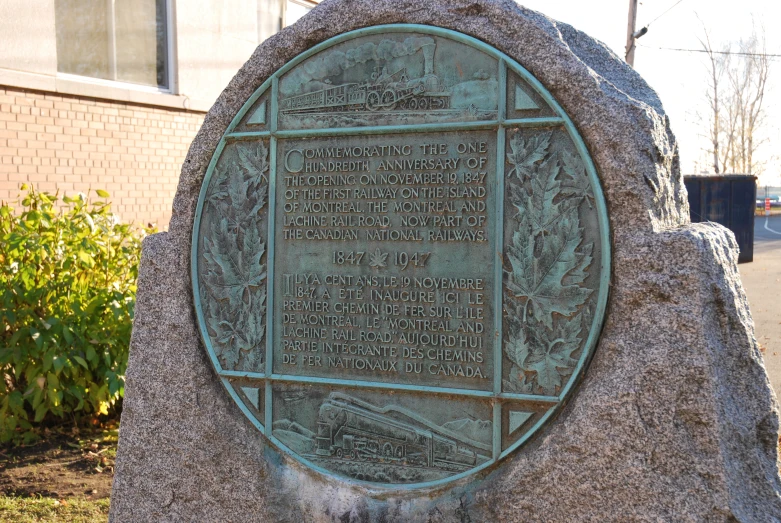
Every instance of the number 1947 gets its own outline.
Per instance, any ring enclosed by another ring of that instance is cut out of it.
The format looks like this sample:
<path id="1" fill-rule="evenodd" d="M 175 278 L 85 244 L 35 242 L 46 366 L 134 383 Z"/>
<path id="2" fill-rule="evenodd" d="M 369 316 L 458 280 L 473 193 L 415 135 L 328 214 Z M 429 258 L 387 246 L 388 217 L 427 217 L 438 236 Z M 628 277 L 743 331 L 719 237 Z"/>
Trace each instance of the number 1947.
<path id="1" fill-rule="evenodd" d="M 395 265 L 399 266 L 403 270 L 411 265 L 414 267 L 424 267 L 429 259 L 431 252 L 417 252 L 409 253 L 403 251 L 395 253 L 394 260 Z"/>

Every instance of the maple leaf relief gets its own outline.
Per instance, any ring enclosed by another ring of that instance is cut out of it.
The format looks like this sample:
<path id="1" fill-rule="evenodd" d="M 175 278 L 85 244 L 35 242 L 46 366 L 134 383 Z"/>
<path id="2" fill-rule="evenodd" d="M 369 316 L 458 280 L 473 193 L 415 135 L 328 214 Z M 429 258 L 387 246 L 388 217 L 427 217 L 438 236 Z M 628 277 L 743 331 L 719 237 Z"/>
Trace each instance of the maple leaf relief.
<path id="1" fill-rule="evenodd" d="M 524 216 L 532 226 L 534 234 L 546 231 L 569 213 L 576 210 L 580 200 L 572 198 L 559 198 L 562 193 L 562 185 L 558 179 L 560 171 L 559 161 L 552 157 L 543 162 L 533 177 L 525 184 L 509 184 L 512 204 L 517 210 L 516 218 Z"/>
<path id="2" fill-rule="evenodd" d="M 530 352 L 530 348 L 524 331 L 522 328 L 517 330 L 516 335 L 505 342 L 505 352 L 509 360 L 515 365 L 519 367 L 524 367 L 526 360 Z"/>
<path id="3" fill-rule="evenodd" d="M 563 387 L 563 378 L 571 374 L 579 363 L 572 355 L 581 349 L 582 311 L 594 290 L 587 285 L 592 259 L 593 244 L 585 243 L 579 215 L 581 203 L 587 202 L 591 189 L 579 159 L 566 151 L 549 153 L 551 133 L 537 133 L 525 139 L 519 130 L 510 142 L 513 151 L 508 157 L 513 167 L 508 175 L 507 192 L 510 204 L 518 211 L 513 217 L 516 225 L 506 246 L 504 271 L 507 336 L 502 350 L 512 365 L 508 378 L 503 380 L 504 388 L 513 392 L 555 394 Z M 510 180 L 514 173 L 517 180 Z M 517 310 L 517 315 L 508 312 Z"/>
<path id="4" fill-rule="evenodd" d="M 213 336 L 213 345 L 223 366 L 228 369 L 255 371 L 260 371 L 265 351 L 264 337 L 265 333 L 265 293 L 258 293 L 258 299 L 254 300 L 246 314 L 232 312 L 223 308 L 217 314 L 207 315 L 207 324 Z"/>
<path id="5" fill-rule="evenodd" d="M 229 231 L 227 220 L 223 219 L 219 222 L 219 227 L 212 225 L 212 238 L 206 238 L 204 242 L 205 259 L 209 269 L 204 279 L 207 285 L 215 296 L 220 300 L 229 299 L 231 306 L 237 306 L 241 303 L 251 304 L 251 289 L 259 287 L 266 277 L 265 266 L 259 262 L 265 251 L 265 245 L 260 239 L 258 231 L 255 227 L 244 232 L 242 246 L 237 245 L 238 237 Z"/>
<path id="6" fill-rule="evenodd" d="M 571 375 L 579 362 L 572 355 L 580 349 L 581 316 L 577 314 L 573 318 L 558 322 L 554 329 L 539 328 L 532 320 L 521 328 L 505 342 L 505 352 L 512 363 L 509 380 L 505 380 L 505 387 L 513 392 L 555 394 L 563 387 L 563 378 Z"/>
<path id="7" fill-rule="evenodd" d="M 265 206 L 267 202 L 268 184 L 257 184 L 259 179 L 250 175 L 244 170 L 238 168 L 236 162 L 232 162 L 230 169 L 224 168 L 215 170 L 214 189 L 209 196 L 209 202 L 217 211 L 220 216 L 228 222 L 229 229 L 236 233 L 241 229 L 249 227 L 250 223 L 254 222 L 260 212 Z"/>
<path id="8" fill-rule="evenodd" d="M 268 189 L 266 173 L 268 169 L 267 158 L 268 150 L 261 141 L 255 146 L 236 146 L 240 163 L 232 162 L 229 169 L 216 169 L 207 200 L 215 212 L 209 213 L 210 221 L 203 228 L 209 233 L 203 238 L 202 260 L 200 271 L 202 306 L 213 347 L 224 368 L 261 372 L 265 352 L 266 308 L 266 267 L 262 261 L 267 249 L 260 233 L 264 228 L 260 211 L 265 207 Z"/>
<path id="9" fill-rule="evenodd" d="M 569 196 L 574 196 L 582 199 L 587 202 L 589 209 L 593 208 L 595 200 L 594 194 L 583 163 L 579 156 L 572 154 L 567 151 L 562 152 L 563 169 L 568 178 L 562 185 L 562 194 Z"/>
<path id="10" fill-rule="evenodd" d="M 506 155 L 509 162 L 513 167 L 506 176 L 510 178 L 514 175 L 521 181 L 532 175 L 536 164 L 544 158 L 552 136 L 551 132 L 536 134 L 526 139 L 518 131 L 510 141 L 511 152 Z"/>
<path id="11" fill-rule="evenodd" d="M 582 231 L 574 220 L 567 220 L 553 226 L 551 233 L 539 242 L 539 247 L 529 225 L 523 226 L 513 234 L 513 243 L 507 249 L 507 256 L 512 269 L 506 272 L 509 277 L 506 284 L 508 291 L 524 305 L 524 321 L 530 313 L 534 315 L 548 327 L 552 328 L 553 312 L 568 316 L 577 311 L 578 307 L 583 304 L 592 291 L 579 285 L 583 280 L 571 275 L 564 281 L 569 272 L 590 264 L 592 258 L 576 250 L 582 240 Z M 539 255 L 534 255 L 539 248 Z"/>
<path id="12" fill-rule="evenodd" d="M 371 267 L 376 268 L 386 267 L 387 265 L 386 261 L 388 257 L 388 253 L 384 253 L 378 248 L 372 253 L 370 253 L 369 259 L 369 263 Z"/>

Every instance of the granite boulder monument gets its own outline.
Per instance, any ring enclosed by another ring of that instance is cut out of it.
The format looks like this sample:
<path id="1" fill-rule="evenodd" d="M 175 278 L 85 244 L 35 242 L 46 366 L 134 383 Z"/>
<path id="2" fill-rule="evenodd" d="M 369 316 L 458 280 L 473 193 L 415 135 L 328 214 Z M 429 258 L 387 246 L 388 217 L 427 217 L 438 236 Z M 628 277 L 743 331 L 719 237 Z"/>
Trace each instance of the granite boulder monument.
<path id="1" fill-rule="evenodd" d="M 505 0 L 417 1 L 327 0 L 300 21 L 261 45 L 212 107 L 187 157 L 180 180 L 170 230 L 145 239 L 111 510 L 112 521 L 678 521 L 781 521 L 781 481 L 778 474 L 778 405 L 768 383 L 738 273 L 735 238 L 720 226 L 690 223 L 675 141 L 659 99 L 640 77 L 602 44 L 570 27 Z"/>

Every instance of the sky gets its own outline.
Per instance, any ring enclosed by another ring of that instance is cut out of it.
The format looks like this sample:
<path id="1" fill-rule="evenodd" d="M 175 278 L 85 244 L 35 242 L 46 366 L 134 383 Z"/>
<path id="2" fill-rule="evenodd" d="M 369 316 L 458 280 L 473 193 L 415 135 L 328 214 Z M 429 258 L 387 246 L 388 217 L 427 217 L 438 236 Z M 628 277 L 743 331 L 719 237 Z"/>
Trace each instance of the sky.
<path id="1" fill-rule="evenodd" d="M 707 117 L 706 93 L 709 71 L 706 53 L 673 51 L 662 48 L 687 49 L 702 49 L 698 38 L 703 36 L 703 23 L 709 32 L 714 49 L 722 49 L 727 43 L 751 36 L 754 21 L 760 31 L 764 24 L 768 54 L 781 54 L 781 33 L 774 26 L 781 18 L 781 0 L 683 0 L 673 8 L 678 0 L 641 0 L 638 7 L 637 29 L 650 23 L 647 34 L 637 40 L 635 68 L 658 94 L 670 119 L 673 130 L 679 143 L 682 170 L 685 175 L 708 169 L 706 136 L 708 123 L 699 116 Z M 519 0 L 520 4 L 543 13 L 552 18 L 569 24 L 606 44 L 623 59 L 626 40 L 629 0 Z M 760 185 L 781 186 L 781 57 L 771 59 L 768 85 L 765 100 L 768 116 L 766 131 L 767 141 L 757 153 L 759 160 L 766 163 L 765 172 L 760 177 Z"/>

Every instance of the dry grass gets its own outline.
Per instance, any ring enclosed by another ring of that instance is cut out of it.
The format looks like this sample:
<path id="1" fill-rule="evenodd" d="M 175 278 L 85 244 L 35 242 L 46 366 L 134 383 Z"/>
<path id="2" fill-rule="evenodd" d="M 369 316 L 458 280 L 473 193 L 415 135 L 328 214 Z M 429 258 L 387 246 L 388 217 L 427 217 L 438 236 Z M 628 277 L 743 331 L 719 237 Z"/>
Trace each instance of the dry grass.
<path id="1" fill-rule="evenodd" d="M 104 522 L 108 521 L 109 499 L 88 500 L 77 498 L 59 500 L 48 498 L 35 498 L 0 496 L 0 521 L 4 522 L 25 523 L 53 523 L 57 522 L 70 523 L 91 523 Z"/>

